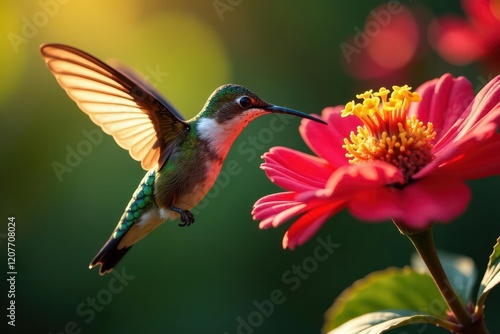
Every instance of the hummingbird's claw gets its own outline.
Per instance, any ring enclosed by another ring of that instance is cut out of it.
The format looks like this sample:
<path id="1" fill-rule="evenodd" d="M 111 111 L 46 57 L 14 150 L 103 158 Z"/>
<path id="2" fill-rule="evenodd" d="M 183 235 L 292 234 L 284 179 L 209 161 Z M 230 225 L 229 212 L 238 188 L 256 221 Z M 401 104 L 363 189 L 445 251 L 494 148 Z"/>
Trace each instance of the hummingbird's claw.
<path id="1" fill-rule="evenodd" d="M 180 216 L 181 223 L 179 224 L 178 225 L 182 227 L 186 226 L 190 226 L 193 222 L 194 224 L 194 218 L 193 214 L 189 211 L 188 210 L 184 210 L 180 213 L 181 217 Z"/>
<path id="2" fill-rule="evenodd" d="M 180 214 L 180 217 L 181 223 L 178 225 L 182 227 L 184 226 L 188 226 L 195 222 L 193 221 L 195 220 L 193 215 L 190 211 L 186 210 L 183 210 L 172 205 L 170 208 L 170 210 L 177 212 Z"/>

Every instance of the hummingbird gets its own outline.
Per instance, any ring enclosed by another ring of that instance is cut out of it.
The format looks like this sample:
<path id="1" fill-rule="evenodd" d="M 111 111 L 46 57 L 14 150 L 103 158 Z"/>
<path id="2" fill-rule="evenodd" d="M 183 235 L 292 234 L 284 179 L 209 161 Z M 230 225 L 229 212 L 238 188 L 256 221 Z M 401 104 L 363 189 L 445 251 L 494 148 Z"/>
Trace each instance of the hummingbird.
<path id="1" fill-rule="evenodd" d="M 265 102 L 249 89 L 235 84 L 227 84 L 218 88 L 212 93 L 199 113 L 188 121 L 164 98 L 134 72 L 122 66 L 112 67 L 88 53 L 70 46 L 59 44 L 43 44 L 40 49 L 43 59 L 59 84 L 84 113 L 106 133 L 112 136 L 119 146 L 129 151 L 132 158 L 140 162 L 143 169 L 147 170 L 110 237 L 91 262 L 89 268 L 100 265 L 99 274 L 103 275 L 111 271 L 135 243 L 139 241 L 167 220 L 180 220 L 179 226 L 190 226 L 195 220 L 190 210 L 204 198 L 215 182 L 230 148 L 240 133 L 251 121 L 264 114 L 276 113 L 293 115 L 326 124 L 323 120 L 301 112 Z"/>

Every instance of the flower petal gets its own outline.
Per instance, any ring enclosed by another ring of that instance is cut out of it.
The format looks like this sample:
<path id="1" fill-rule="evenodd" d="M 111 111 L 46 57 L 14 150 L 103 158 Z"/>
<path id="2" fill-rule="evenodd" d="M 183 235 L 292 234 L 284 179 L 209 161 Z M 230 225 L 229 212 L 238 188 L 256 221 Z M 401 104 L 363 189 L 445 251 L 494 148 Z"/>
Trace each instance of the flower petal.
<path id="1" fill-rule="evenodd" d="M 253 207 L 252 214 L 254 219 L 263 219 L 273 215 L 275 215 L 285 209 L 295 205 L 297 203 L 294 199 L 296 195 L 294 192 L 282 192 L 268 195 L 261 198 L 255 203 Z"/>
<path id="2" fill-rule="evenodd" d="M 308 190 L 312 188 L 323 188 L 327 181 L 333 170 L 325 160 L 317 157 L 300 152 L 284 147 L 273 147 L 263 156 L 265 161 L 261 166 L 271 181 L 285 189 L 295 191 L 301 191 Z"/>
<path id="3" fill-rule="evenodd" d="M 465 120 L 456 127 L 451 128 L 447 134 L 441 139 L 439 148 L 437 143 L 434 152 L 435 156 L 434 160 L 412 177 L 416 179 L 424 177 L 436 172 L 436 169 L 450 161 L 456 160 L 473 151 L 486 140 L 494 135 L 498 128 L 500 121 L 500 76 L 498 76 L 485 86 L 477 96 L 469 108 L 470 112 Z"/>
<path id="4" fill-rule="evenodd" d="M 435 150 L 439 151 L 441 148 L 438 146 L 448 146 L 451 142 L 455 143 L 465 137 L 475 136 L 481 133 L 481 137 L 485 135 L 486 124 L 491 123 L 496 126 L 493 128 L 487 128 L 488 133 L 494 133 L 498 125 L 500 118 L 500 76 L 498 76 L 493 79 L 480 91 L 466 110 L 463 116 L 463 120 L 459 125 L 452 128 L 444 135 L 442 140 L 436 144 Z M 475 131 L 478 133 L 471 133 Z"/>
<path id="5" fill-rule="evenodd" d="M 335 107 L 328 107 L 323 110 L 321 118 L 327 122 L 328 126 L 306 119 L 302 120 L 299 130 L 305 142 L 315 154 L 327 160 L 334 169 L 349 163 L 345 156 L 346 152 L 342 147 L 345 138 L 349 137 L 350 132 L 356 130 L 357 126 L 361 126 L 361 121 L 356 117 L 341 117 L 340 113 L 344 106 L 339 106 Z"/>
<path id="6" fill-rule="evenodd" d="M 463 148 L 463 153 L 452 160 L 439 167 L 432 175 L 450 176 L 464 180 L 475 179 L 496 175 L 500 175 L 500 153 L 500 134 L 495 134 L 492 138 L 479 144 L 471 141 L 468 149 Z"/>
<path id="7" fill-rule="evenodd" d="M 346 206 L 344 201 L 338 201 L 336 202 L 330 202 L 326 205 L 320 206 L 306 213 L 295 222 L 291 226 L 284 236 L 282 245 L 284 249 L 288 248 L 292 250 L 298 246 L 302 245 L 307 241 L 315 234 L 328 218 L 334 215 Z"/>
<path id="8" fill-rule="evenodd" d="M 442 222 L 448 222 L 463 213 L 469 204 L 471 196 L 469 187 L 461 180 L 439 177 L 429 177 L 418 181 L 405 187 L 401 190 L 388 187 L 370 189 L 359 193 L 351 199 L 348 205 L 349 211 L 355 216 L 360 219 L 373 222 L 394 219 L 413 229 L 425 229 L 437 221 Z"/>
<path id="9" fill-rule="evenodd" d="M 494 78 L 484 87 L 480 91 L 476 96 L 472 104 L 470 113 L 465 120 L 459 130 L 460 132 L 459 137 L 463 137 L 470 133 L 470 131 L 478 125 L 486 116 L 494 118 L 497 126 L 500 118 L 500 75 Z M 494 113 L 494 117 L 490 115 Z"/>
<path id="10" fill-rule="evenodd" d="M 307 206 L 305 203 L 299 202 L 294 200 L 296 194 L 292 192 L 283 192 L 266 196 L 260 199 L 255 203 L 252 211 L 253 219 L 256 220 L 262 220 L 259 224 L 259 229 L 265 229 L 278 226 L 292 217 L 305 211 Z"/>
<path id="11" fill-rule="evenodd" d="M 286 209 L 278 206 L 274 208 L 278 212 L 276 215 L 263 219 L 259 224 L 259 229 L 267 229 L 272 227 L 276 228 L 288 220 L 297 215 L 305 211 L 307 206 L 305 203 L 299 203 Z"/>
<path id="12" fill-rule="evenodd" d="M 381 161 L 374 161 L 367 163 L 343 166 L 335 171 L 330 178 L 323 192 L 318 191 L 317 196 L 333 197 L 336 199 L 347 199 L 359 192 L 368 188 L 381 187 L 391 184 L 402 184 L 404 181 L 404 177 L 397 167 L 391 164 Z"/>
<path id="13" fill-rule="evenodd" d="M 432 121 L 434 130 L 437 132 L 435 150 L 439 150 L 439 146 L 446 143 L 441 139 L 453 127 L 457 128 L 463 121 L 466 116 L 464 114 L 469 104 L 474 98 L 474 92 L 469 81 L 465 77 L 454 78 L 449 74 L 445 74 L 439 78 L 425 83 L 415 91 L 420 94 L 422 100 L 418 103 L 413 103 L 410 107 L 408 114 L 410 117 L 414 115 L 425 124 Z M 448 137 L 454 138 L 448 134 Z"/>

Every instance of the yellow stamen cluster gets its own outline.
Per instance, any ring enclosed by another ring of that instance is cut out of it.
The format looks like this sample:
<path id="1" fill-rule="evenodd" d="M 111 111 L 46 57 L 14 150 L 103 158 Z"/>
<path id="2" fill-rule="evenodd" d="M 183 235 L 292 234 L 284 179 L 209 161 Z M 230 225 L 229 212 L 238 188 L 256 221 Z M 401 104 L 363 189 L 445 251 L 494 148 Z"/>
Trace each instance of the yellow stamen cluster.
<path id="1" fill-rule="evenodd" d="M 421 99 L 418 93 L 411 92 L 411 88 L 406 85 L 402 87 L 393 86 L 392 94 L 387 88 L 380 88 L 378 92 L 369 91 L 355 96 L 359 99 L 363 99 L 363 103 L 348 102 L 342 112 L 343 117 L 351 115 L 357 116 L 365 125 L 357 127 L 357 133 L 351 132 L 349 139 L 345 137 L 343 146 L 347 151 L 346 156 L 351 164 L 355 164 L 375 160 L 381 160 L 393 164 L 404 174 L 407 181 L 411 175 L 416 173 L 433 159 L 431 151 L 436 133 L 433 129 L 433 124 L 429 122 L 425 125 L 414 116 L 407 118 L 407 112 L 411 102 L 419 102 Z"/>

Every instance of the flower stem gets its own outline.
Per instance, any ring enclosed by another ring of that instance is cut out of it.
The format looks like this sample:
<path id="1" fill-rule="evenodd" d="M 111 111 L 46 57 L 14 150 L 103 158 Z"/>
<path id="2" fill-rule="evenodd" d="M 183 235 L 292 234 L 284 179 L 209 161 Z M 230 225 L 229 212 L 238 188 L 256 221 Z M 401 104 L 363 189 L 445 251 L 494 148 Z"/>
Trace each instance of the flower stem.
<path id="1" fill-rule="evenodd" d="M 483 319 L 478 319 L 478 321 L 473 323 L 473 319 L 459 299 L 449 281 L 442 266 L 435 247 L 432 231 L 432 227 L 423 231 L 409 231 L 405 226 L 394 221 L 395 224 L 403 235 L 407 236 L 410 240 L 426 265 L 435 283 L 449 308 L 454 314 L 459 323 L 464 327 L 462 333 L 489 333 L 484 327 Z"/>
<path id="2" fill-rule="evenodd" d="M 426 265 L 432 277 L 449 308 L 455 315 L 460 324 L 466 327 L 470 325 L 472 321 L 472 318 L 460 301 L 449 281 L 442 266 L 435 247 L 432 232 L 432 228 L 430 228 L 421 232 L 405 234 L 410 240 Z"/>

